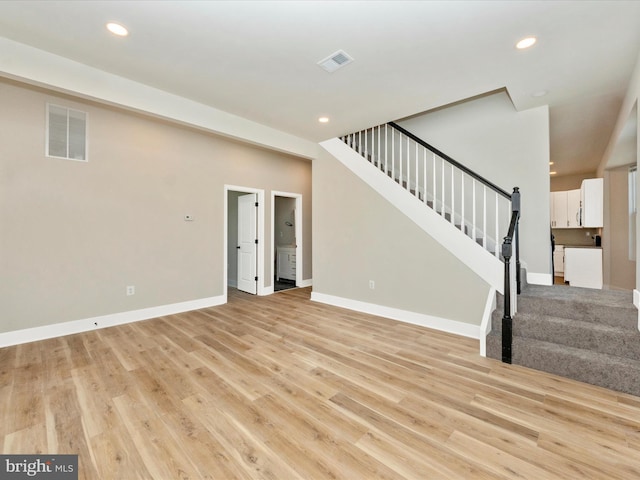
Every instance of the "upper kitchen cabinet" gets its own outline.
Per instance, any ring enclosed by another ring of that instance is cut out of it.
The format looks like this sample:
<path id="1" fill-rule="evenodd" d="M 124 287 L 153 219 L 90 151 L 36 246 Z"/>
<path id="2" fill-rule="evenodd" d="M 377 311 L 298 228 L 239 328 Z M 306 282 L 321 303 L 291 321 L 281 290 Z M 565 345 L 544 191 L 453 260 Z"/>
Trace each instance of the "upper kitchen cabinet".
<path id="1" fill-rule="evenodd" d="M 603 227 L 603 178 L 596 178 L 594 179 L 587 179 L 583 181 L 580 189 L 582 210 L 581 219 L 581 227 L 595 228 Z"/>
<path id="2" fill-rule="evenodd" d="M 581 192 L 578 188 L 577 190 L 553 192 L 551 194 L 551 228 L 579 228 Z"/>
<path id="3" fill-rule="evenodd" d="M 552 192 L 550 197 L 551 213 L 551 227 L 559 229 L 576 228 L 598 228 L 603 227 L 603 178 L 595 178 L 593 179 L 587 179 L 583 181 L 580 189 Z"/>

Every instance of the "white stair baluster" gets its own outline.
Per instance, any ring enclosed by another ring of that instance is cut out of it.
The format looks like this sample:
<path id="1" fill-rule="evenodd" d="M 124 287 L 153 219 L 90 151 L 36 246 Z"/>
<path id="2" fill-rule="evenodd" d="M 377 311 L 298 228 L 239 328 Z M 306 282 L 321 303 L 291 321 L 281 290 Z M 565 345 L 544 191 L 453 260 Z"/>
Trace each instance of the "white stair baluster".
<path id="1" fill-rule="evenodd" d="M 454 183 L 455 176 L 455 172 L 453 164 L 451 164 L 451 222 L 455 227 L 455 181 Z"/>
<path id="2" fill-rule="evenodd" d="M 402 186 L 403 171 L 403 162 L 402 141 L 402 133 L 400 133 L 399 136 L 399 142 L 398 140 L 399 148 L 399 178 L 397 179 L 398 183 Z"/>
<path id="3" fill-rule="evenodd" d="M 391 175 L 395 182 L 395 130 L 392 130 L 391 141 L 392 139 L 392 146 L 391 144 L 392 149 L 391 170 Z"/>
<path id="4" fill-rule="evenodd" d="M 407 153 L 407 175 L 406 188 L 410 193 L 411 191 L 411 178 L 410 157 L 410 151 L 411 153 L 410 144 L 410 140 L 408 136 L 407 139 L 407 143 L 406 147 Z"/>
<path id="5" fill-rule="evenodd" d="M 482 244 L 485 249 L 487 248 L 487 231 L 488 233 L 487 224 L 487 206 L 486 189 L 486 185 L 483 185 L 483 223 L 482 221 L 483 229 L 483 239 Z"/>
<path id="6" fill-rule="evenodd" d="M 388 151 L 389 153 L 388 144 L 388 126 L 389 125 L 385 124 L 385 144 L 384 165 L 384 171 L 385 175 L 388 175 Z"/>
<path id="7" fill-rule="evenodd" d="M 380 125 L 378 125 L 378 160 L 377 167 L 380 168 L 380 162 L 382 159 L 382 157 L 380 155 Z"/>
<path id="8" fill-rule="evenodd" d="M 426 205 L 427 201 L 427 149 L 423 147 L 423 176 L 424 174 L 423 183 L 424 188 L 423 197 L 423 201 Z"/>
<path id="9" fill-rule="evenodd" d="M 416 178 L 415 193 L 414 193 L 419 199 L 419 184 L 420 186 L 419 179 L 419 146 L 417 142 L 414 142 L 416 147 L 415 150 L 415 170 Z"/>
<path id="10" fill-rule="evenodd" d="M 362 131 L 364 138 L 364 139 L 362 142 L 363 149 L 361 154 L 365 159 L 366 160 L 368 161 L 367 149 L 367 131 L 366 129 Z"/>
<path id="11" fill-rule="evenodd" d="M 476 180 L 472 178 L 472 238 L 475 242 L 477 241 L 476 232 Z"/>
<path id="12" fill-rule="evenodd" d="M 445 163 L 444 158 L 441 158 L 441 214 L 444 218 L 446 213 L 445 210 Z"/>
<path id="13" fill-rule="evenodd" d="M 499 195 L 497 191 L 495 193 L 495 256 L 499 258 L 500 257 L 500 253 L 499 230 Z"/>
<path id="14" fill-rule="evenodd" d="M 433 173 L 432 178 L 433 187 L 432 200 L 432 207 L 437 213 L 437 207 L 436 203 L 437 195 L 437 187 L 436 189 L 437 184 L 436 179 L 436 157 L 435 153 L 432 153 L 432 169 Z"/>
<path id="15" fill-rule="evenodd" d="M 461 176 L 461 226 L 460 228 L 463 233 L 465 233 L 465 191 L 464 172 L 462 171 L 460 172 Z"/>
<path id="16" fill-rule="evenodd" d="M 407 152 L 407 189 L 410 193 L 411 191 L 411 176 L 410 157 L 410 151 L 411 153 L 410 145 L 410 141 L 411 141 L 409 137 L 407 137 L 407 146 L 406 144 Z"/>

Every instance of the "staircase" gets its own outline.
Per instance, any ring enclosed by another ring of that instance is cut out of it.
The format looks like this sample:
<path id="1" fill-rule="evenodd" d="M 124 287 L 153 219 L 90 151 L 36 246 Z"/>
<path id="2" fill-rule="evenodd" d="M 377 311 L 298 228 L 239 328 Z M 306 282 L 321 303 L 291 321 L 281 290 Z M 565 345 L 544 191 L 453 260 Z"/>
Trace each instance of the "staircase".
<path id="1" fill-rule="evenodd" d="M 519 260 L 517 227 L 519 219 L 520 193 L 516 187 L 512 195 L 396 124 L 392 122 L 322 142 L 320 145 L 455 256 L 489 285 L 488 304 L 493 300 L 495 292 L 504 293 L 509 314 L 516 310 L 516 295 L 510 296 L 509 292 L 519 290 L 515 276 L 508 272 L 519 272 Z M 480 338 L 484 343 L 490 313 L 486 308 L 480 331 Z"/>
<path id="2" fill-rule="evenodd" d="M 426 205 L 476 243 L 500 260 L 500 243 L 508 225 L 511 212 L 511 195 L 507 192 L 464 166 L 393 122 L 343 136 L 341 140 L 421 202 Z"/>
<path id="3" fill-rule="evenodd" d="M 525 285 L 515 303 L 516 282 L 511 277 L 520 277 L 515 258 L 511 259 L 512 239 L 517 251 L 517 226 L 519 214 L 519 193 L 511 195 L 395 124 L 389 123 L 341 137 L 339 143 L 323 142 L 323 147 L 379 192 L 388 190 L 387 183 L 395 184 L 397 190 L 385 197 L 419 225 L 426 217 L 423 228 L 492 286 L 497 293 L 497 309 L 491 314 L 490 331 L 481 341 L 485 341 L 487 356 L 615 390 L 640 396 L 640 333 L 638 329 L 638 312 L 632 303 L 631 292 L 606 291 L 560 286 Z M 447 235 L 438 235 L 440 223 L 448 226 Z M 500 249 L 500 239 L 506 232 L 507 236 Z M 414 211 L 415 204 L 421 205 L 423 209 Z M 482 250 L 484 257 L 474 250 Z M 496 263 L 502 266 L 496 272 Z"/>
<path id="4" fill-rule="evenodd" d="M 513 318 L 512 363 L 615 390 L 640 396 L 640 332 L 638 328 L 638 310 L 633 306 L 631 292 L 586 289 L 578 287 L 525 285 L 518 299 L 518 311 Z M 494 311 L 492 318 L 492 328 L 486 340 L 488 357 L 501 359 L 501 336 L 502 312 Z"/>

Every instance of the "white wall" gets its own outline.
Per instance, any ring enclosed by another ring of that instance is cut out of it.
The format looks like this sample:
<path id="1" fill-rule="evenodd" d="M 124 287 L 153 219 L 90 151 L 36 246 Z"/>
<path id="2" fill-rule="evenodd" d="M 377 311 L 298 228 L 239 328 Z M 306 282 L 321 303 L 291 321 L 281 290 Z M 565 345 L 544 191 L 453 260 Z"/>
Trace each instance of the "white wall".
<path id="1" fill-rule="evenodd" d="M 520 225 L 521 241 L 521 260 L 527 266 L 531 281 L 551 281 L 551 253 L 549 223 L 549 117 L 547 105 L 517 113 L 505 92 L 493 94 L 397 122 L 401 126 L 510 193 L 514 187 L 519 186 L 522 196 L 522 216 Z"/>

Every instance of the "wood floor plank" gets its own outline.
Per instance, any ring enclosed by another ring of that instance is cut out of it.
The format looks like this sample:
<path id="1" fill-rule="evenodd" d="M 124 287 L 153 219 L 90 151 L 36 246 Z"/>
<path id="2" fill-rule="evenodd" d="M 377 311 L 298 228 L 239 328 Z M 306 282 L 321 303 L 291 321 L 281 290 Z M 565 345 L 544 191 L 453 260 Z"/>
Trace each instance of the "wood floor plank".
<path id="1" fill-rule="evenodd" d="M 387 462 L 392 463 L 388 457 L 390 451 L 395 451 L 394 456 L 398 456 L 400 451 L 408 463 L 419 465 L 419 470 L 410 476 L 416 478 L 424 474 L 424 467 L 423 460 L 427 451 L 428 465 L 444 478 L 468 478 L 472 475 L 478 479 L 496 479 L 481 466 L 468 461 L 447 448 L 444 443 L 427 438 L 397 424 L 386 417 L 342 394 L 338 394 L 331 400 L 356 417 L 361 419 L 371 426 L 371 431 L 357 445 L 362 447 L 365 441 L 383 443 L 384 447 L 378 449 L 376 458 L 383 463 Z"/>
<path id="2" fill-rule="evenodd" d="M 445 444 L 451 449 L 457 452 L 478 464 L 487 465 L 490 470 L 497 476 L 527 480 L 537 480 L 550 477 L 551 473 L 527 461 L 509 454 L 500 449 L 458 431 L 452 433 L 452 434 Z"/>
<path id="3" fill-rule="evenodd" d="M 278 455 L 274 455 L 270 445 L 258 439 L 251 430 L 251 426 L 261 419 L 261 416 L 249 419 L 249 424 L 243 423 L 238 419 L 228 414 L 210 401 L 204 401 L 196 396 L 187 398 L 184 402 L 197 414 L 199 419 L 215 437 L 229 457 L 233 459 L 234 470 L 232 478 L 255 478 L 275 480 L 284 478 L 295 480 L 300 480 L 304 478 L 288 465 L 286 461 Z"/>
<path id="4" fill-rule="evenodd" d="M 230 288 L 226 305 L 22 345 L 0 349 L 0 450 L 4 453 L 78 453 L 81 479 L 101 480 L 236 479 L 313 480 L 428 479 L 457 480 L 533 478 L 543 480 L 640 478 L 640 398 L 477 356 L 479 341 L 310 301 L 308 287 L 259 298 Z"/>
<path id="5" fill-rule="evenodd" d="M 199 477 L 189 458 L 188 454 L 182 449 L 182 444 L 177 442 L 168 434 L 166 426 L 159 417 L 153 417 L 145 414 L 139 415 L 135 409 L 128 408 L 127 401 L 124 396 L 114 399 L 115 405 L 123 419 L 123 424 L 131 438 L 133 444 L 145 467 L 151 474 L 152 478 L 181 479 L 185 480 Z"/>
<path id="6" fill-rule="evenodd" d="M 101 433 L 91 438 L 90 442 L 93 464 L 99 478 L 128 479 L 148 479 L 153 478 L 151 472 L 147 469 L 141 456 L 129 433 L 121 423 L 112 427 L 111 430 Z"/>
<path id="7" fill-rule="evenodd" d="M 365 428 L 359 423 L 342 414 L 329 403 L 322 402 L 323 409 L 316 408 L 311 413 L 305 406 L 305 400 L 293 402 L 271 393 L 262 397 L 255 402 L 261 411 L 268 412 L 270 418 L 275 419 L 288 436 L 308 451 L 307 457 L 314 459 L 317 464 L 322 466 L 323 471 L 319 478 L 351 478 L 361 476 L 365 473 L 372 478 L 381 478 L 394 477 L 393 472 L 386 465 L 363 453 L 355 444 L 366 432 Z M 319 409 L 321 414 L 317 415 Z"/>

